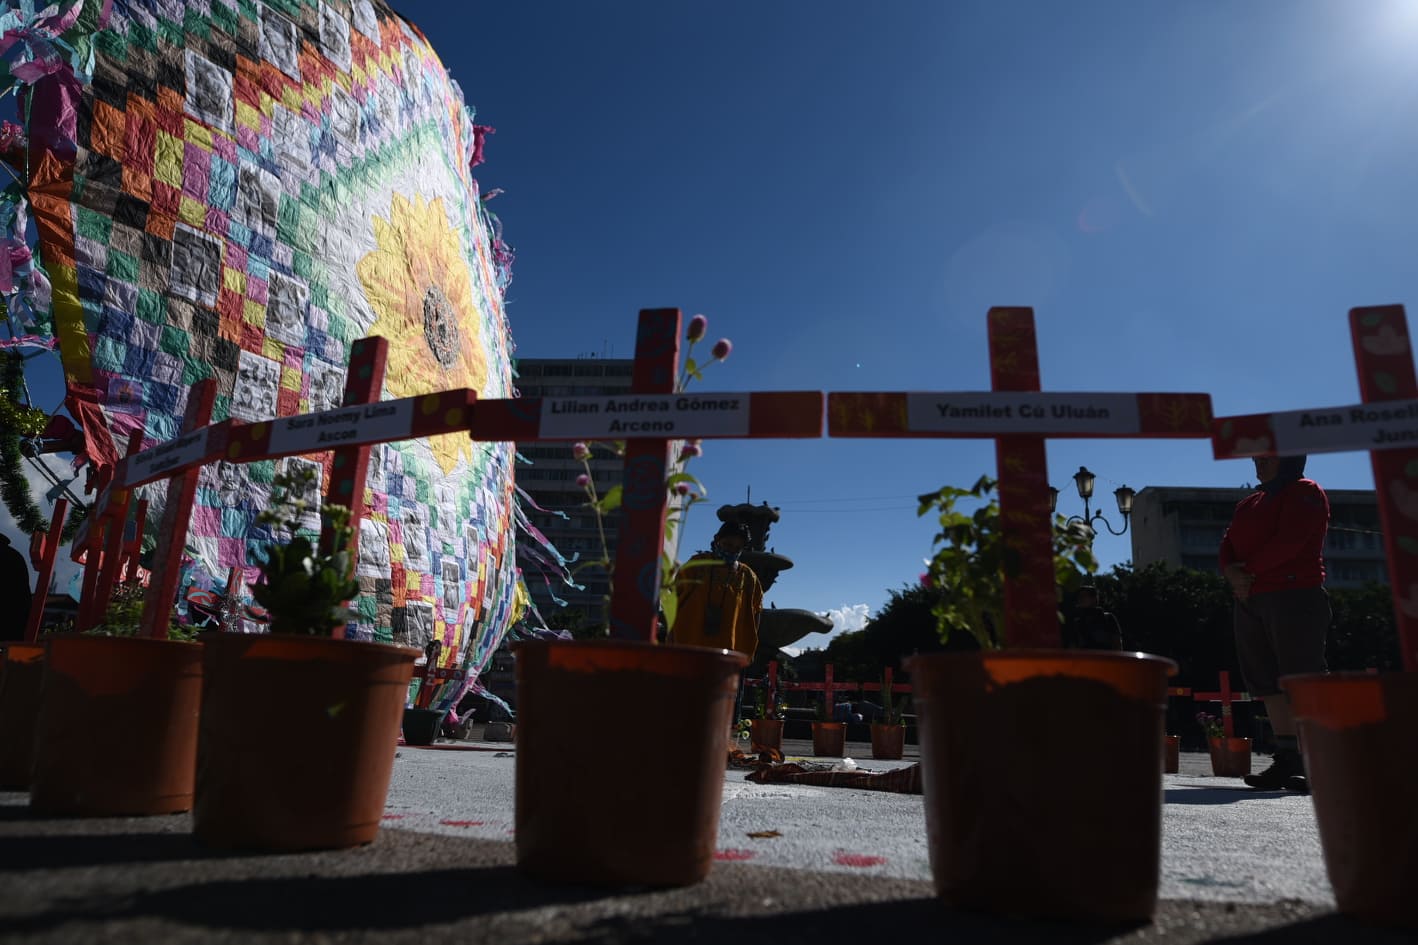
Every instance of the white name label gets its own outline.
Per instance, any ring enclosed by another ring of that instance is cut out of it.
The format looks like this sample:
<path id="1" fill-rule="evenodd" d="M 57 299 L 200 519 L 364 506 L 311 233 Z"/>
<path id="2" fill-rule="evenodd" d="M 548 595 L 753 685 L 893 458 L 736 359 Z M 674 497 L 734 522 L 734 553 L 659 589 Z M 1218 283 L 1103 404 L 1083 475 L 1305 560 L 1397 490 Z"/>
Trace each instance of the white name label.
<path id="1" fill-rule="evenodd" d="M 995 435 L 1069 433 L 1123 434 L 1141 432 L 1136 395 L 1115 393 L 958 392 L 908 394 L 908 429 L 913 432 Z"/>
<path id="2" fill-rule="evenodd" d="M 1272 414 L 1271 425 L 1276 437 L 1275 452 L 1283 453 L 1330 452 L 1418 447 L 1418 399 L 1355 405 L 1344 407 L 1306 410 Z"/>
<path id="3" fill-rule="evenodd" d="M 412 427 L 413 401 L 406 399 L 336 408 L 318 413 L 275 419 L 271 421 L 273 427 L 270 442 L 270 452 L 274 455 L 287 455 L 322 451 L 340 447 L 408 438 Z"/>
<path id="4" fill-rule="evenodd" d="M 202 459 L 206 455 L 209 433 L 208 428 L 179 436 L 128 458 L 122 480 L 123 486 L 130 487 L 160 478 L 170 472 L 187 466 Z"/>
<path id="5" fill-rule="evenodd" d="M 621 439 L 626 438 L 743 437 L 749 434 L 750 395 L 745 393 L 702 393 L 698 394 L 632 394 L 597 397 L 544 397 L 541 408 L 540 433 L 544 438 L 580 437 Z"/>

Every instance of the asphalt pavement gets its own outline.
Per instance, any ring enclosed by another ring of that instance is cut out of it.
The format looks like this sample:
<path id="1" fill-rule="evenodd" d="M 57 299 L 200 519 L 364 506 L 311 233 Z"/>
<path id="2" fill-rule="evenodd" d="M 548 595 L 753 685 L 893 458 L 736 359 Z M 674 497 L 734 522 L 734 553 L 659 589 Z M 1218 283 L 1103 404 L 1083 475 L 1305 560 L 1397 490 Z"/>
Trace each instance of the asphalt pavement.
<path id="1" fill-rule="evenodd" d="M 1117 926 L 1032 921 L 946 911 L 932 896 L 921 797 L 832 788 L 753 784 L 737 769 L 726 773 L 717 860 L 708 881 L 687 888 L 610 890 L 537 883 L 517 873 L 512 843 L 514 750 L 504 744 L 444 743 L 444 748 L 399 748 L 382 831 L 375 843 L 355 850 L 291 855 L 234 855 L 203 850 L 189 837 L 190 817 L 45 819 L 29 816 L 24 793 L 0 793 L 0 942 L 210 943 L 489 942 L 504 945 L 553 942 L 741 942 L 885 940 L 914 932 L 957 942 L 1201 943 L 1412 943 L 1414 934 L 1370 928 L 1335 914 L 1308 797 L 1249 792 L 1235 780 L 1210 777 L 1205 755 L 1183 755 L 1183 772 L 1166 778 L 1161 903 L 1153 923 Z M 868 746 L 852 744 L 848 752 L 861 767 L 880 770 L 893 763 L 870 761 Z M 643 760 L 626 750 L 627 777 Z M 788 754 L 808 751 L 808 743 L 787 743 Z"/>

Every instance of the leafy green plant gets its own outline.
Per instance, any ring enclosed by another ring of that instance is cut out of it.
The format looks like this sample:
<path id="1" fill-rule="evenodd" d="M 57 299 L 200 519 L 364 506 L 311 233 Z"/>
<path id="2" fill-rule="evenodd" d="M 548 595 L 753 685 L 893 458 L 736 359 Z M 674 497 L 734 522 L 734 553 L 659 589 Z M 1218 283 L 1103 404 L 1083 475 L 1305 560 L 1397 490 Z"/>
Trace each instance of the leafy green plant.
<path id="1" fill-rule="evenodd" d="M 986 650 L 1002 647 L 1004 577 L 1020 573 L 1020 558 L 1001 522 L 999 503 L 994 493 L 998 481 L 983 475 L 969 490 L 948 486 L 920 496 L 918 515 L 937 514 L 940 530 L 934 538 L 935 550 L 922 581 L 944 591 L 933 608 L 942 641 L 947 641 L 954 632 L 971 633 Z M 1078 526 L 1066 527 L 1063 516 L 1054 516 L 1053 547 L 1056 585 L 1062 594 L 1071 594 L 1083 577 L 1097 570 L 1088 532 Z M 980 503 L 970 515 L 956 507 L 964 499 Z"/>
<path id="2" fill-rule="evenodd" d="M 315 467 L 303 464 L 274 476 L 271 503 L 257 520 L 291 536 L 287 542 L 273 541 L 261 566 L 261 580 L 251 588 L 256 601 L 269 612 L 271 632 L 320 636 L 328 636 L 355 616 L 345 603 L 359 591 L 354 575 L 355 562 L 349 550 L 353 534 L 348 507 L 325 504 L 319 516 L 328 533 L 329 545 L 317 548 L 311 533 L 301 531 L 310 503 L 304 498 L 315 487 Z"/>
<path id="3" fill-rule="evenodd" d="M 139 580 L 119 582 L 115 587 L 111 599 L 99 624 L 86 631 L 84 635 L 119 637 L 136 637 L 141 635 L 142 614 L 148 588 Z M 171 641 L 184 642 L 194 642 L 199 634 L 197 628 L 172 619 L 169 624 L 166 638 Z M 46 630 L 45 635 L 73 632 L 74 627 L 73 621 L 65 621 Z"/>
<path id="4" fill-rule="evenodd" d="M 1203 712 L 1197 714 L 1196 718 L 1203 731 L 1208 739 L 1225 737 L 1224 724 L 1222 718 Z"/>
<path id="5" fill-rule="evenodd" d="M 755 697 L 754 710 L 754 718 L 760 720 L 781 720 L 785 718 L 785 708 L 777 697 L 777 693 L 765 687 L 758 690 Z"/>

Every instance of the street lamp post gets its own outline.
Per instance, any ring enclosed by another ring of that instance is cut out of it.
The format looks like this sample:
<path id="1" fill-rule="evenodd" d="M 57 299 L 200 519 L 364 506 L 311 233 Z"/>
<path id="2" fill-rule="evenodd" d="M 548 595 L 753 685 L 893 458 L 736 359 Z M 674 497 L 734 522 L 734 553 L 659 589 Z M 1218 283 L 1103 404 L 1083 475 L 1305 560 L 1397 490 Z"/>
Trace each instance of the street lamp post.
<path id="1" fill-rule="evenodd" d="M 1090 507 L 1096 476 L 1085 467 L 1080 466 L 1079 470 L 1073 477 L 1079 497 L 1084 501 L 1084 516 L 1070 515 L 1065 523 L 1065 528 L 1076 522 L 1096 533 L 1095 522 L 1101 521 L 1110 533 L 1116 536 L 1121 536 L 1127 532 L 1135 491 L 1125 485 L 1113 491 L 1122 520 L 1122 528 L 1116 531 L 1100 510 L 1092 511 Z M 1059 490 L 1050 486 L 1050 505 L 1051 513 L 1056 511 Z"/>

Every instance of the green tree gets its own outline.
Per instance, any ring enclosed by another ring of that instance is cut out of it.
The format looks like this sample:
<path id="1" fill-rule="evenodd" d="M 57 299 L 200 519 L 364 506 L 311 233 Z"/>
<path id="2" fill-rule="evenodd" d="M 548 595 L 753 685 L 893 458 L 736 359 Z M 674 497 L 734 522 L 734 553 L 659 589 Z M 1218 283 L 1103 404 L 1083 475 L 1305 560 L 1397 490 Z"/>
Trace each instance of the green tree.
<path id="1" fill-rule="evenodd" d="M 1095 578 L 1100 607 L 1115 614 L 1121 626 L 1125 648 L 1169 657 L 1178 663 L 1179 671 L 1172 685 L 1212 690 L 1217 685 L 1220 670 L 1228 670 L 1240 681 L 1231 626 L 1232 597 L 1228 584 L 1219 573 L 1172 568 L 1161 562 L 1136 570 L 1129 565 L 1114 566 L 1112 573 Z"/>
<path id="2" fill-rule="evenodd" d="M 1361 589 L 1331 590 L 1330 595 L 1333 618 L 1327 642 L 1327 659 L 1330 669 L 1357 671 L 1374 668 L 1384 671 L 1398 671 L 1401 667 L 1400 652 L 1391 591 L 1388 586 L 1370 583 Z"/>
<path id="3" fill-rule="evenodd" d="M 1233 598 L 1228 585 L 1219 573 L 1173 568 L 1159 562 L 1138 570 L 1123 564 L 1096 579 L 1100 606 L 1116 615 L 1123 630 L 1125 648 L 1164 655 L 1178 662 L 1180 669 L 1173 685 L 1209 689 L 1217 684 L 1219 672 L 1225 669 L 1240 681 L 1232 628 Z M 1363 589 L 1333 589 L 1329 591 L 1333 616 L 1327 641 L 1327 658 L 1330 670 L 1398 669 L 1399 651 L 1390 588 L 1373 583 Z"/>
<path id="4" fill-rule="evenodd" d="M 826 648 L 824 656 L 825 661 L 834 665 L 834 678 L 838 680 L 867 681 L 881 672 L 870 653 L 866 630 L 842 633 L 833 638 Z"/>
<path id="5" fill-rule="evenodd" d="M 935 513 L 941 530 L 934 537 L 934 554 L 928 564 L 929 580 L 944 591 L 934 607 L 942 640 L 948 640 L 966 633 L 973 635 L 981 647 L 996 648 L 1004 644 L 1004 584 L 1006 576 L 1019 574 L 1022 560 L 1011 533 L 1002 526 L 999 502 L 994 493 L 998 481 L 982 475 L 969 490 L 948 486 L 919 497 L 918 516 Z M 1087 527 L 1067 527 L 1063 516 L 1054 516 L 1052 539 L 1055 584 L 1062 592 L 1069 593 L 1097 568 Z M 961 501 L 977 503 L 970 515 L 956 508 Z"/>

